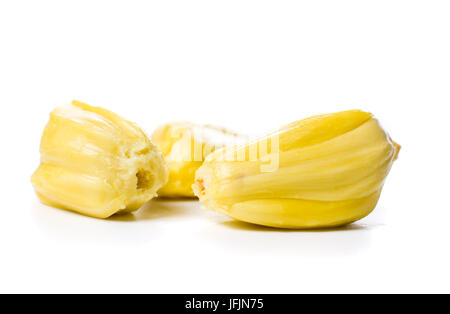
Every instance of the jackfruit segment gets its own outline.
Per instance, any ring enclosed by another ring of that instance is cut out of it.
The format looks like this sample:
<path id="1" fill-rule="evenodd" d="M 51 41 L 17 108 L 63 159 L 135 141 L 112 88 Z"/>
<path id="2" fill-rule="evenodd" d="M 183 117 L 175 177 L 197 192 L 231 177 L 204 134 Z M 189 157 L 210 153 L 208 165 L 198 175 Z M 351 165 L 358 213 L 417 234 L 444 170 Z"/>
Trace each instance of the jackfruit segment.
<path id="1" fill-rule="evenodd" d="M 195 197 L 192 187 L 195 180 L 195 172 L 202 164 L 206 156 L 213 152 L 218 148 L 228 145 L 232 145 L 242 141 L 244 137 L 223 128 L 207 125 L 201 125 L 188 122 L 176 122 L 163 125 L 156 129 L 152 136 L 153 143 L 163 152 L 165 160 L 169 167 L 169 181 L 158 191 L 158 195 L 164 197 Z"/>
<path id="2" fill-rule="evenodd" d="M 44 131 L 41 141 L 41 164 L 32 177 L 32 183 L 41 201 L 48 205 L 77 212 L 86 215 L 99 218 L 106 218 L 116 213 L 133 211 L 138 209 L 146 202 L 155 196 L 157 191 L 167 180 L 168 172 L 161 153 L 150 141 L 142 130 L 134 124 L 107 110 L 82 103 L 74 100 L 70 105 L 59 107 L 50 114 L 50 119 Z"/>
<path id="3" fill-rule="evenodd" d="M 400 146 L 393 142 L 370 113 L 356 110 L 342 112 L 314 117 L 292 123 L 275 132 L 244 145 L 225 148 L 210 155 L 196 173 L 196 182 L 193 187 L 196 194 L 208 208 L 221 212 L 239 220 L 267 226 L 285 228 L 317 228 L 337 226 L 352 222 L 367 216 L 375 207 L 386 177 L 394 161 L 397 157 Z M 273 165 L 268 170 L 264 168 L 269 163 Z M 256 146 L 259 154 L 254 154 Z M 269 144 L 270 148 L 261 149 Z M 235 156 L 242 156 L 239 161 Z"/>

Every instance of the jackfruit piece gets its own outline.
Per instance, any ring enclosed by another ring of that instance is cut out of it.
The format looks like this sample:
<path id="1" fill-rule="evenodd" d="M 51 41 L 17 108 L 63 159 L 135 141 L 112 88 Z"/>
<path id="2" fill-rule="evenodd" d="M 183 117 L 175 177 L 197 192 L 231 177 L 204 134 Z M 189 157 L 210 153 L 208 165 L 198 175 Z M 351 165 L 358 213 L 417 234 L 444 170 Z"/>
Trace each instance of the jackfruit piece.
<path id="1" fill-rule="evenodd" d="M 381 127 L 376 119 L 369 113 L 357 110 L 351 110 L 330 114 L 317 116 L 292 123 L 272 133 L 243 145 L 224 148 L 209 155 L 204 163 L 196 172 L 194 191 L 207 208 L 220 212 L 238 220 L 271 227 L 300 229 L 334 227 L 354 222 L 368 215 L 376 206 L 386 177 L 401 147 L 393 141 Z"/>
<path id="2" fill-rule="evenodd" d="M 93 107 L 78 101 L 73 101 L 71 104 L 57 108 L 50 114 L 50 119 L 43 133 L 40 146 L 41 164 L 31 178 L 32 183 L 39 198 L 45 204 L 98 218 L 106 218 L 116 213 L 136 211 L 146 202 L 155 196 L 157 191 L 168 180 L 168 171 L 161 152 L 153 145 L 142 130 L 134 124 L 107 110 L 97 107 Z"/>

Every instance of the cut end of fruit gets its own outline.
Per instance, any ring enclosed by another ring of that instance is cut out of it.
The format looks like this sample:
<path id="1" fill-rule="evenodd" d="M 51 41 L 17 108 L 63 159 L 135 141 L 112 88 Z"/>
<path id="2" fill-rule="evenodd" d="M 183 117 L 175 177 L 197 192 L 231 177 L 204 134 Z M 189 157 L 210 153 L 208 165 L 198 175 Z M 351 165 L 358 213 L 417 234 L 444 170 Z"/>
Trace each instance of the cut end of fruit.
<path id="1" fill-rule="evenodd" d="M 204 195 L 205 188 L 203 179 L 197 179 L 196 182 L 197 190 L 200 195 Z"/>
<path id="2" fill-rule="evenodd" d="M 399 145 L 399 144 L 392 140 L 392 142 L 395 148 L 394 160 L 397 160 L 399 153 L 401 149 L 401 145 Z"/>
<path id="3" fill-rule="evenodd" d="M 137 189 L 140 190 L 145 190 L 149 189 L 154 185 L 155 179 L 153 174 L 143 169 L 139 169 L 137 173 L 136 172 L 137 182 Z"/>

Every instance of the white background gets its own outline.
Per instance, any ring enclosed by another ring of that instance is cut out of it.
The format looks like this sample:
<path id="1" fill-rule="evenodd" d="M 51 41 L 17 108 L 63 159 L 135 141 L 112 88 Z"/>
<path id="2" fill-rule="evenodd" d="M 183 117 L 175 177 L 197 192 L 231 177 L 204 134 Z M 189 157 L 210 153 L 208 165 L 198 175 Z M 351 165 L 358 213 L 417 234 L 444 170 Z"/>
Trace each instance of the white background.
<path id="1" fill-rule="evenodd" d="M 397 292 L 450 292 L 450 234 L 448 120 L 450 101 L 450 4 L 446 1 L 211 1 L 34 1 L 2 0 L 0 4 L 0 128 L 1 144 L 0 183 L 1 199 L 0 232 L 0 292 L 165 292 L 188 293 Z M 189 120 L 217 124 L 251 134 L 257 134 L 314 114 L 357 108 L 374 112 L 392 137 L 404 147 L 388 178 L 378 206 L 372 215 L 346 228 L 324 232 L 280 231 L 236 223 L 223 216 L 202 209 L 199 203 L 152 201 L 134 215 L 102 221 L 44 206 L 36 198 L 29 179 L 39 163 L 39 140 L 50 111 L 56 106 L 69 103 L 73 98 L 112 110 L 137 123 L 149 133 L 159 124 L 172 120 Z"/>

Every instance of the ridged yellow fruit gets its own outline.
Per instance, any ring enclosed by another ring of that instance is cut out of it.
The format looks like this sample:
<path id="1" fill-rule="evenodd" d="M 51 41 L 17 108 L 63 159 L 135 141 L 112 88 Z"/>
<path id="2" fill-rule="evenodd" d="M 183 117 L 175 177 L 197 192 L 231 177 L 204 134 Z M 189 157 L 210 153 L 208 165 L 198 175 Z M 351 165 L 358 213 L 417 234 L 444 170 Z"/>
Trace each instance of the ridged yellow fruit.
<path id="1" fill-rule="evenodd" d="M 241 146 L 219 150 L 208 156 L 196 174 L 195 192 L 208 208 L 218 211 L 238 220 L 271 227 L 307 229 L 339 226 L 356 221 L 368 215 L 375 207 L 379 198 L 384 181 L 401 147 L 393 142 L 370 113 L 357 110 L 352 110 L 331 114 L 316 116 L 290 124 L 273 133 Z"/>
<path id="2" fill-rule="evenodd" d="M 209 125 L 202 125 L 189 122 L 175 122 L 168 123 L 157 128 L 152 135 L 152 141 L 163 153 L 165 160 L 169 167 L 169 181 L 158 191 L 158 195 L 164 197 L 195 197 L 192 187 L 195 179 L 195 172 L 202 164 L 206 156 L 218 148 L 227 145 L 235 144 L 239 141 L 242 141 L 243 137 L 226 129 Z"/>
<path id="3" fill-rule="evenodd" d="M 162 154 L 150 141 L 142 130 L 134 124 L 107 110 L 82 103 L 74 100 L 70 105 L 59 107 L 50 114 L 50 119 L 44 131 L 41 141 L 41 164 L 32 177 L 32 183 L 41 201 L 48 205 L 73 211 L 86 215 L 99 218 L 106 218 L 118 212 L 130 212 L 138 209 L 146 202 L 156 195 L 157 190 L 167 181 L 168 173 Z"/>

